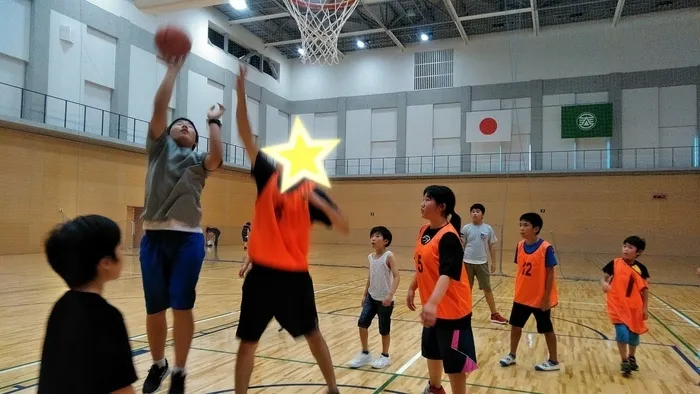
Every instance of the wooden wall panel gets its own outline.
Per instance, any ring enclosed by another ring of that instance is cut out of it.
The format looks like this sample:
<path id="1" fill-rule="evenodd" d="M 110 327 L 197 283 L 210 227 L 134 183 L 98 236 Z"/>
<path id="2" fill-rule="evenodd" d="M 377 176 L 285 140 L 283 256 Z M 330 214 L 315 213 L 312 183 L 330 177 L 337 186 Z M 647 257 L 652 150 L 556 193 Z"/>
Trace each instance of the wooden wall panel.
<path id="1" fill-rule="evenodd" d="M 542 236 L 553 242 L 561 253 L 609 253 L 616 250 L 627 235 L 638 234 L 648 239 L 647 254 L 671 256 L 700 256 L 700 173 L 687 172 L 672 174 L 639 173 L 600 175 L 454 178 L 450 180 L 410 179 L 362 180 L 332 180 L 331 194 L 351 219 L 351 234 L 347 238 L 317 226 L 312 240 L 318 244 L 368 245 L 368 231 L 374 225 L 385 225 L 393 231 L 395 246 L 412 246 L 421 223 L 419 206 L 424 186 L 433 183 L 445 184 L 453 188 L 457 196 L 457 210 L 465 223 L 469 220 L 468 209 L 473 202 L 481 202 L 487 207 L 486 220 L 492 225 L 503 244 L 503 250 L 512 250 L 519 239 L 518 218 L 524 212 L 545 210 Z M 0 254 L 39 253 L 45 232 L 61 220 L 60 207 L 68 217 L 89 213 L 100 213 L 118 221 L 128 238 L 131 222 L 127 215 L 127 206 L 142 206 L 146 164 L 144 154 L 0 128 L 0 185 L 0 205 Z M 248 173 L 224 169 L 209 177 L 202 197 L 203 215 L 202 226 L 217 226 L 222 232 L 220 245 L 240 244 L 240 226 L 252 217 L 255 186 Z M 666 193 L 667 199 L 657 201 L 651 197 L 656 193 Z"/>
<path id="2" fill-rule="evenodd" d="M 67 217 L 91 213 L 98 213 L 109 217 L 119 223 L 126 239 L 131 233 L 131 218 L 127 217 L 127 206 L 143 206 L 146 159 L 144 154 L 24 132 L 0 128 L 0 203 L 4 207 L 0 212 L 0 254 L 41 253 L 44 236 L 51 228 L 62 220 L 61 208 Z M 251 217 L 255 188 L 248 174 L 224 169 L 213 174 L 208 180 L 202 196 L 203 216 L 203 225 L 213 224 L 222 230 L 220 245 L 240 243 L 240 226 Z"/>
<path id="3" fill-rule="evenodd" d="M 504 244 L 504 250 L 513 250 L 520 237 L 518 227 L 519 216 L 524 212 L 545 210 L 542 236 L 554 242 L 559 251 L 574 253 L 609 253 L 618 249 L 626 236 L 638 233 L 648 240 L 647 254 L 685 256 L 700 256 L 700 244 L 697 240 L 700 233 L 700 174 L 689 172 L 684 174 L 666 174 L 634 173 L 619 175 L 601 175 L 456 178 L 452 180 L 409 179 L 403 180 L 337 180 L 332 183 L 331 194 L 352 219 L 350 236 L 345 238 L 324 229 L 315 229 L 313 238 L 315 243 L 368 244 L 369 230 L 374 225 L 386 225 L 393 233 L 395 246 L 412 246 L 422 222 L 419 207 L 424 187 L 432 183 L 444 184 L 451 187 L 457 196 L 457 210 L 465 223 L 470 220 L 467 212 L 472 203 L 480 202 L 486 206 L 486 221 L 492 225 Z M 660 200 L 653 199 L 654 193 L 664 193 L 668 198 Z"/>

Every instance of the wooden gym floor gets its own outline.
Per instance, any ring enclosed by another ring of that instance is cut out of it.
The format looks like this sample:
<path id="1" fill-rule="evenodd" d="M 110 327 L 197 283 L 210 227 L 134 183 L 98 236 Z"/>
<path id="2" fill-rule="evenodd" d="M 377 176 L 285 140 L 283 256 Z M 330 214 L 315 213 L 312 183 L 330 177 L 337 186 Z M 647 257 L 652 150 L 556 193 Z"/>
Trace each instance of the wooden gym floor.
<path id="1" fill-rule="evenodd" d="M 517 366 L 502 369 L 497 362 L 509 349 L 509 327 L 490 324 L 488 308 L 478 288 L 474 289 L 474 310 L 473 323 L 479 367 L 468 379 L 468 392 L 479 393 L 682 393 L 699 392 L 698 349 L 700 342 L 700 291 L 699 287 L 653 284 L 650 305 L 649 332 L 643 336 L 637 355 L 640 370 L 627 380 L 618 373 L 619 360 L 612 327 L 605 311 L 604 296 L 596 282 L 559 278 L 560 303 L 553 313 L 562 370 L 558 372 L 535 372 L 533 365 L 544 360 L 547 354 L 543 338 L 535 333 L 534 320 L 529 322 L 520 345 Z M 311 260 L 321 327 L 331 350 L 342 393 L 420 393 L 426 384 L 427 370 L 420 353 L 420 326 L 417 312 L 408 311 L 403 301 L 412 273 L 407 270 L 402 272 L 392 327 L 391 365 L 384 370 L 350 369 L 344 365 L 360 350 L 356 326 L 367 270 L 360 268 L 366 264 L 367 247 L 326 245 L 313 247 Z M 0 393 L 35 393 L 46 319 L 53 303 L 67 289 L 40 255 L 0 256 L 0 275 L 3 283 L 0 316 Z M 200 277 L 196 310 L 196 331 L 188 364 L 188 393 L 233 393 L 233 373 L 237 343 L 235 336 L 242 281 L 238 276 L 242 251 L 239 247 L 220 247 L 218 253 L 209 253 Z M 250 392 L 281 393 L 324 393 L 323 380 L 304 341 L 296 342 L 285 333 L 279 333 L 273 321 L 261 340 Z M 121 279 L 107 285 L 105 297 L 123 312 L 131 338 L 134 360 L 140 380 L 135 384 L 138 393 L 151 362 L 146 341 L 144 305 L 137 251 L 129 251 Z M 500 312 L 507 317 L 512 303 L 513 280 L 511 255 L 503 258 L 505 275 L 493 276 L 492 285 Z M 411 267 L 411 248 L 393 248 L 402 267 Z M 375 321 L 370 329 L 371 352 L 376 355 L 381 348 Z M 692 283 L 685 272 L 693 273 L 691 262 L 684 262 L 678 275 L 685 275 L 683 283 Z M 671 281 L 673 269 L 651 266 L 651 275 L 664 273 Z M 586 261 L 566 266 L 588 267 L 591 276 L 600 272 Z M 575 277 L 576 272 L 557 272 L 560 277 Z M 165 353 L 172 359 L 171 344 Z M 567 261 L 583 257 L 567 256 Z M 167 392 L 168 380 L 161 392 Z"/>

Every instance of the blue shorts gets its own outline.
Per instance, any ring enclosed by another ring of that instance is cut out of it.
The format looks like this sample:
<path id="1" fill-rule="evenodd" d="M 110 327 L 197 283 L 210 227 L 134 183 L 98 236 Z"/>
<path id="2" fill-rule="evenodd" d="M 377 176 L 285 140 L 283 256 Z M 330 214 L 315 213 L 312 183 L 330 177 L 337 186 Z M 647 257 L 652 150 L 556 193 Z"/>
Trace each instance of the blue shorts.
<path id="1" fill-rule="evenodd" d="M 148 230 L 141 240 L 140 259 L 147 314 L 156 314 L 171 307 L 176 310 L 190 310 L 194 307 L 196 296 L 195 290 L 205 255 L 205 241 L 204 234 L 165 230 Z"/>
<path id="2" fill-rule="evenodd" d="M 639 334 L 634 333 L 630 331 L 626 325 L 622 324 L 615 324 L 616 338 L 616 342 L 623 343 L 627 344 L 631 346 L 638 346 L 640 342 L 640 338 Z"/>

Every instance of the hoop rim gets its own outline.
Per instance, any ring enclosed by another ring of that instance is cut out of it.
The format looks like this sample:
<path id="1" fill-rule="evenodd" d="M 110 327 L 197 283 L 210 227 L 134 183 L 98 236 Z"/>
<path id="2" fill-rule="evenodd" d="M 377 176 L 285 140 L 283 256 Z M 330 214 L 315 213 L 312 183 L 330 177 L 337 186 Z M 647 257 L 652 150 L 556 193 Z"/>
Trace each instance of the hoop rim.
<path id="1" fill-rule="evenodd" d="M 343 8 L 347 8 L 352 5 L 359 0 L 334 0 L 334 2 L 330 4 L 324 4 L 314 3 L 307 0 L 288 0 L 289 2 L 294 4 L 299 7 L 314 10 L 319 10 L 323 9 L 330 10 L 335 10 Z"/>

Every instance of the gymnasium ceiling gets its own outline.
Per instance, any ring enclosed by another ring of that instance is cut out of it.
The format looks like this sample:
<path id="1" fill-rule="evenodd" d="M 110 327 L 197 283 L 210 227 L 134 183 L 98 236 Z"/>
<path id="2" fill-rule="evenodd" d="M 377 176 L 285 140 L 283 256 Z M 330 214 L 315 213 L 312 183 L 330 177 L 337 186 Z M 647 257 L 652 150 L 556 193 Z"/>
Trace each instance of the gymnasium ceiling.
<path id="1" fill-rule="evenodd" d="M 456 38 L 467 39 L 474 36 L 498 32 L 522 30 L 524 34 L 538 34 L 539 29 L 550 26 L 596 20 L 608 20 L 613 25 L 626 17 L 663 11 L 687 9 L 700 6 L 700 0 L 361 0 L 355 11 L 342 28 L 338 46 L 341 52 L 403 46 L 418 42 L 422 33 L 427 34 L 431 40 Z M 242 11 L 235 10 L 226 0 L 218 0 L 225 3 L 212 6 L 232 23 L 238 24 L 263 40 L 266 45 L 275 47 L 289 58 L 299 58 L 300 34 L 295 21 L 289 14 L 282 0 L 246 0 L 249 9 Z M 366 49 L 359 49 L 355 43 L 361 39 L 366 45 Z"/>

